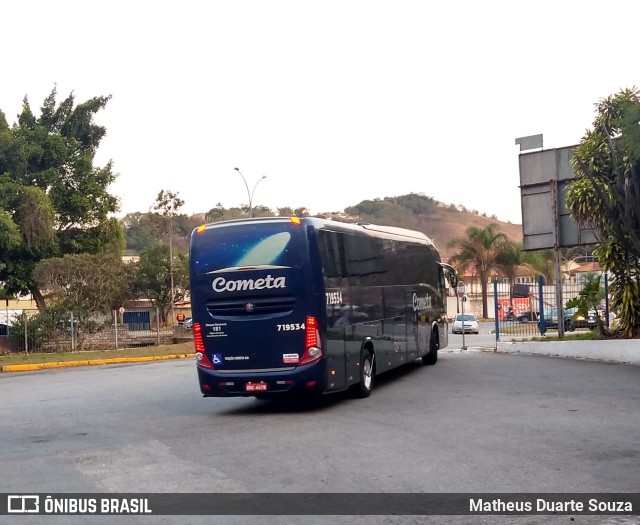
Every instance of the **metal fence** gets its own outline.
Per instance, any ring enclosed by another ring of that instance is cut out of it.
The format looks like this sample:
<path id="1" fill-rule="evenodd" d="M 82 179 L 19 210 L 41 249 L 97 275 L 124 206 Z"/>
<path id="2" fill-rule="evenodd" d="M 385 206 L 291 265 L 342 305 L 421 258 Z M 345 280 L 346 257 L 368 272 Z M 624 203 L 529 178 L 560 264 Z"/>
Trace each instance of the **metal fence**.
<path id="1" fill-rule="evenodd" d="M 178 316 L 179 321 L 162 323 L 160 312 L 156 309 L 140 309 L 105 313 L 82 314 L 75 312 L 24 310 L 5 314 L 0 332 L 0 353 L 19 353 L 79 351 L 117 349 L 186 342 L 193 338 L 190 325 L 187 321 L 191 315 L 190 309 L 181 309 Z"/>
<path id="2" fill-rule="evenodd" d="M 509 283 L 493 281 L 493 293 L 496 330 L 499 338 L 506 339 L 509 335 L 518 336 L 539 336 L 549 332 L 558 331 L 559 319 L 562 324 L 561 331 L 566 332 L 594 329 L 597 325 L 596 315 L 600 316 L 604 324 L 608 326 L 613 314 L 609 311 L 608 290 L 608 277 L 605 273 L 603 278 L 604 292 L 604 297 L 597 311 L 590 315 L 582 316 L 574 309 L 566 309 L 566 304 L 569 300 L 578 297 L 585 284 L 578 282 L 563 281 L 561 287 L 562 307 L 560 315 L 558 305 L 558 288 L 556 283 L 545 285 L 542 277 L 535 283 L 510 286 Z"/>

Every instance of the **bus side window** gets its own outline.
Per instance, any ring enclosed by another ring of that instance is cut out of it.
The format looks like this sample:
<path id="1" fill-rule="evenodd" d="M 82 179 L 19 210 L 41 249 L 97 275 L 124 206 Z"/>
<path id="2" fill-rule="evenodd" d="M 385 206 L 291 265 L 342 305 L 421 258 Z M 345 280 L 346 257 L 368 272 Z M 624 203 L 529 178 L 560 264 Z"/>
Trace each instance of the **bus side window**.
<path id="1" fill-rule="evenodd" d="M 381 239 L 360 235 L 344 235 L 347 269 L 349 276 L 355 279 L 358 285 L 367 286 L 375 285 L 386 272 L 384 260 L 384 247 Z"/>
<path id="2" fill-rule="evenodd" d="M 318 231 L 318 245 L 322 268 L 323 277 L 328 280 L 332 287 L 340 287 L 344 273 L 344 248 L 341 248 L 342 242 L 341 236 L 334 232 L 323 230 Z"/>

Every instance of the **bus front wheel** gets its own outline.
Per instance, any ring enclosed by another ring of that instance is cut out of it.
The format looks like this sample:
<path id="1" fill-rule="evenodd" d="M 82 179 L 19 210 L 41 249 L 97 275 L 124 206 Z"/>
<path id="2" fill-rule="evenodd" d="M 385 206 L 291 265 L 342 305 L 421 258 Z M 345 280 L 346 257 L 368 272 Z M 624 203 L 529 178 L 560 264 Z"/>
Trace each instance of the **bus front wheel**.
<path id="1" fill-rule="evenodd" d="M 359 398 L 364 398 L 369 397 L 373 388 L 374 376 L 374 358 L 372 353 L 366 349 L 362 350 L 360 362 L 360 382 L 358 383 L 356 392 Z"/>

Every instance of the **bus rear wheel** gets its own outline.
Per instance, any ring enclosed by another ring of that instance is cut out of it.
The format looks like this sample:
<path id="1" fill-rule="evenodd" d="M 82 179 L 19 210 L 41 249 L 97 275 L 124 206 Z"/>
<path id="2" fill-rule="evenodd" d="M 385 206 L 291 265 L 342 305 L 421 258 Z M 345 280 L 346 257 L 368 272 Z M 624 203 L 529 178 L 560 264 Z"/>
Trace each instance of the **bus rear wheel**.
<path id="1" fill-rule="evenodd" d="M 358 397 L 365 398 L 370 396 L 373 388 L 374 378 L 374 359 L 372 353 L 366 349 L 362 350 L 360 362 L 360 381 L 356 387 L 356 393 Z"/>
<path id="2" fill-rule="evenodd" d="M 431 334 L 430 343 L 430 349 L 428 353 L 422 357 L 422 361 L 424 365 L 435 365 L 437 361 L 438 357 L 439 343 L 439 339 L 437 330 L 432 330 Z"/>

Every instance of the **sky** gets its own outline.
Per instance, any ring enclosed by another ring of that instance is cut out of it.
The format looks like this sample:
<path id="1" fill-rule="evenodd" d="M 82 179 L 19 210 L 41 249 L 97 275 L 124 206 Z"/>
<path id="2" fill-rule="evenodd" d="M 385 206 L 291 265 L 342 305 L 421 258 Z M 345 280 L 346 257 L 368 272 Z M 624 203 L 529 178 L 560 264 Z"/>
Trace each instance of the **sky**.
<path id="1" fill-rule="evenodd" d="M 419 192 L 447 204 L 456 204 L 514 223 L 521 223 L 517 137 L 544 134 L 544 149 L 576 145 L 593 122 L 596 102 L 621 90 L 640 85 L 640 63 L 637 58 L 637 22 L 640 18 L 638 0 L 521 2 L 460 0 L 452 3 L 423 0 L 259 0 L 153 1 L 24 0 L 0 4 L 0 22 L 4 45 L 0 91 L 0 106 L 10 124 L 15 123 L 26 95 L 35 113 L 55 86 L 60 101 L 73 91 L 77 104 L 98 95 L 113 97 L 95 119 L 108 130 L 96 156 L 96 166 L 112 160 L 118 179 L 108 190 L 120 199 L 120 214 L 149 211 L 160 189 L 176 192 L 185 202 L 182 213 L 204 213 L 220 203 L 226 208 L 249 204 L 277 207 L 308 207 L 312 214 L 341 210 L 365 200 Z"/>

